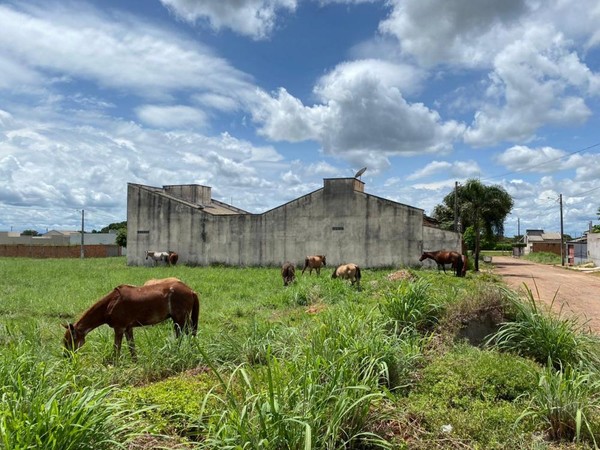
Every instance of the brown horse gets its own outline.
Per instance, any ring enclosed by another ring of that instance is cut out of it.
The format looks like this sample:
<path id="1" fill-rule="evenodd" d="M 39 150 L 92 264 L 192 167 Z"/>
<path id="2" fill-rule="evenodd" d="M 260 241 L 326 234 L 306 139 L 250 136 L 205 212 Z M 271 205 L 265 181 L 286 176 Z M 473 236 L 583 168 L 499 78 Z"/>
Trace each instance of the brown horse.
<path id="1" fill-rule="evenodd" d="M 304 269 L 303 267 L 302 274 L 304 274 L 305 269 L 309 268 L 309 274 L 312 274 L 312 270 L 315 269 L 318 276 L 320 272 L 321 267 L 326 266 L 326 255 L 315 255 L 313 256 L 307 256 L 305 259 Z"/>
<path id="2" fill-rule="evenodd" d="M 123 335 L 126 337 L 132 358 L 136 360 L 133 332 L 134 327 L 157 324 L 169 318 L 173 319 L 176 336 L 180 336 L 182 330 L 196 336 L 198 323 L 199 307 L 199 300 L 197 294 L 181 281 L 164 280 L 149 280 L 152 282 L 143 286 L 120 285 L 98 301 L 85 312 L 77 322 L 65 325 L 64 345 L 66 351 L 74 351 L 80 348 L 85 342 L 85 338 L 88 333 L 101 325 L 106 324 L 114 329 L 114 352 L 117 357 L 120 352 Z"/>
<path id="3" fill-rule="evenodd" d="M 281 272 L 281 273 L 283 280 L 284 286 L 287 286 L 295 281 L 295 268 L 294 264 L 289 262 L 285 262 L 282 267 Z"/>
<path id="4" fill-rule="evenodd" d="M 351 284 L 355 284 L 359 287 L 361 276 L 361 272 L 359 266 L 353 263 L 349 263 L 347 264 L 341 265 L 335 269 L 332 275 L 332 279 L 338 278 L 350 280 Z"/>
<path id="5" fill-rule="evenodd" d="M 424 251 L 419 260 L 421 262 L 426 259 L 430 259 L 434 260 L 437 264 L 438 270 L 443 269 L 444 273 L 446 273 L 445 264 L 450 264 L 454 270 L 457 276 L 462 276 L 464 272 L 463 263 L 464 265 L 463 256 L 459 253 L 454 251 L 438 250 L 440 251 L 425 252 Z"/>
<path id="6" fill-rule="evenodd" d="M 177 264 L 178 259 L 178 255 L 176 252 L 172 251 L 168 251 L 168 255 L 167 260 L 169 264 L 169 265 L 174 266 Z"/>

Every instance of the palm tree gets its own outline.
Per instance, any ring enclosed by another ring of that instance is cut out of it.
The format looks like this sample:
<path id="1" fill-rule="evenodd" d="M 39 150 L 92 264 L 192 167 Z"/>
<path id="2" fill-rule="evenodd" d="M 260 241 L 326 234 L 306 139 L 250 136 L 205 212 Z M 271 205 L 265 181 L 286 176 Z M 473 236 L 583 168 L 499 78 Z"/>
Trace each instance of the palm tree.
<path id="1" fill-rule="evenodd" d="M 483 185 L 479 180 L 473 179 L 468 179 L 464 185 L 459 186 L 456 194 L 458 199 L 459 210 L 464 224 L 470 224 L 473 228 L 475 235 L 475 247 L 474 251 L 475 267 L 475 271 L 479 271 L 480 241 L 482 231 L 489 235 L 503 235 L 503 224 L 506 217 L 512 209 L 513 205 L 513 198 L 499 185 L 487 186 Z"/>

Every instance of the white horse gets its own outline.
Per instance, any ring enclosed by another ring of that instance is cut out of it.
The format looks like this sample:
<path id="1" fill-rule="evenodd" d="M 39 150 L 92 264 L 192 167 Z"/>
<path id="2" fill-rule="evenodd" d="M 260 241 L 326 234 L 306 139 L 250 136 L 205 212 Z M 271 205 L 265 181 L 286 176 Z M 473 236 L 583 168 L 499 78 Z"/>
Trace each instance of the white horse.
<path id="1" fill-rule="evenodd" d="M 155 266 L 157 262 L 162 261 L 166 263 L 167 265 L 169 262 L 169 253 L 167 252 L 163 252 L 151 251 L 147 250 L 146 253 L 146 259 L 147 261 L 149 257 L 150 258 L 154 260 L 154 262 Z"/>

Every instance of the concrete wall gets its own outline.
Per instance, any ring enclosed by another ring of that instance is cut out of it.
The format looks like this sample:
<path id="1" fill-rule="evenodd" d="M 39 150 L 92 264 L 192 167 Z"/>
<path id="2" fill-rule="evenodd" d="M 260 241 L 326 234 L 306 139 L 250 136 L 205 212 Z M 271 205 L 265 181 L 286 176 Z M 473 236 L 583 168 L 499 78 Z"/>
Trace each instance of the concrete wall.
<path id="1" fill-rule="evenodd" d="M 424 251 L 453 250 L 462 253 L 462 238 L 460 234 L 454 232 L 432 227 L 424 226 L 423 229 L 423 245 L 418 257 Z M 427 259 L 420 263 L 427 268 L 437 268 L 437 264 L 433 260 Z"/>
<path id="2" fill-rule="evenodd" d="M 587 238 L 587 245 L 588 259 L 593 261 L 596 266 L 600 266 L 600 233 L 588 233 Z"/>
<path id="3" fill-rule="evenodd" d="M 150 264 L 145 258 L 145 250 L 162 251 L 173 250 L 179 254 L 181 263 L 193 265 L 222 264 L 236 266 L 278 266 L 288 260 L 302 267 L 305 255 L 326 254 L 329 267 L 350 261 L 365 267 L 385 267 L 409 265 L 418 265 L 424 239 L 423 210 L 363 193 L 364 182 L 354 179 L 326 179 L 323 188 L 261 214 L 211 215 L 199 205 L 162 195 L 154 188 L 128 184 L 128 265 Z M 460 249 L 460 235 L 438 230 L 427 232 L 427 242 L 438 247 Z"/>

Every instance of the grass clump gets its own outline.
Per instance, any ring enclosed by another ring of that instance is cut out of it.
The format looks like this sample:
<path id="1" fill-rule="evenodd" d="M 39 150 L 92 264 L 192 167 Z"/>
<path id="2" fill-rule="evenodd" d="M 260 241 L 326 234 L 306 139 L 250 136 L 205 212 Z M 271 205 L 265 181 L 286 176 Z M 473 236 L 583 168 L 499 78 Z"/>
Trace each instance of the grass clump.
<path id="1" fill-rule="evenodd" d="M 597 373 L 593 373 L 582 367 L 574 367 L 568 366 L 563 369 L 554 369 L 550 362 L 545 369 L 539 373 L 539 380 L 537 388 L 527 395 L 531 400 L 525 412 L 520 416 L 519 420 L 527 418 L 535 420 L 544 424 L 545 431 L 550 439 L 558 441 L 569 441 L 578 442 L 587 441 L 593 444 L 594 448 L 598 448 L 598 438 L 600 430 L 600 380 Z"/>
<path id="2" fill-rule="evenodd" d="M 443 308 L 443 303 L 434 297 L 431 283 L 425 279 L 421 278 L 414 282 L 401 282 L 397 288 L 387 294 L 385 299 L 380 305 L 380 310 L 383 315 L 391 319 L 401 328 L 410 327 L 419 331 L 423 331 L 431 328 L 436 323 Z"/>
<path id="3" fill-rule="evenodd" d="M 600 341 L 598 337 L 590 332 L 577 318 L 565 318 L 539 308 L 530 289 L 525 286 L 526 290 L 524 301 L 515 294 L 509 292 L 509 297 L 516 310 L 516 317 L 514 321 L 504 323 L 496 333 L 487 342 L 500 350 L 511 351 L 532 358 L 542 365 L 551 360 L 555 368 L 582 363 L 596 368 L 600 367 Z"/>
<path id="4" fill-rule="evenodd" d="M 2 362 L 0 372 L 0 448 L 11 449 L 40 448 L 52 450 L 108 449 L 126 448 L 126 444 L 144 429 L 136 413 L 132 412 L 124 401 L 119 401 L 115 387 L 75 386 L 72 381 L 57 369 L 35 358 L 30 351 L 21 347 L 2 352 Z"/>

